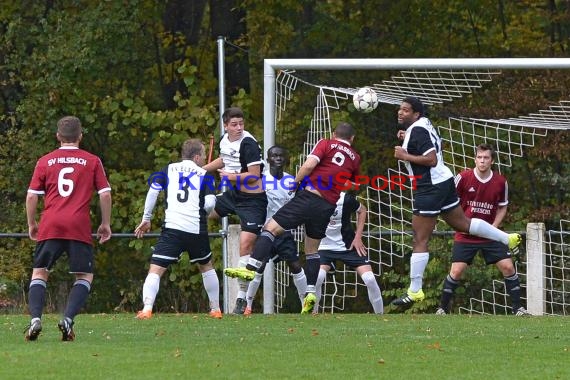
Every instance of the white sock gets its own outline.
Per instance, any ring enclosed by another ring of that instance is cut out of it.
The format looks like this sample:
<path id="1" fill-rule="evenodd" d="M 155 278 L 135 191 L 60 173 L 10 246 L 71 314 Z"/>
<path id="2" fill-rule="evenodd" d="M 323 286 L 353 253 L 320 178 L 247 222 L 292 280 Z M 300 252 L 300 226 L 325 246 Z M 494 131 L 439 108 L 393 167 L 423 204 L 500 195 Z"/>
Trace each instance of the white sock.
<path id="1" fill-rule="evenodd" d="M 316 283 L 316 293 L 315 293 L 317 300 L 315 304 L 315 307 L 313 311 L 314 313 L 318 313 L 318 305 L 320 304 L 320 300 L 322 295 L 322 289 L 324 281 L 327 273 L 323 268 L 319 269 L 319 272 Z"/>
<path id="2" fill-rule="evenodd" d="M 307 287 L 307 279 L 304 271 L 301 267 L 301 272 L 292 274 L 293 281 L 295 286 L 296 286 L 301 304 L 303 303 L 304 297 L 306 293 Z"/>
<path id="3" fill-rule="evenodd" d="M 215 270 L 212 269 L 202 273 L 202 278 L 204 287 L 208 296 L 211 310 L 220 310 L 219 298 L 220 290 L 219 279 Z"/>
<path id="4" fill-rule="evenodd" d="M 264 275 L 256 272 L 253 280 L 249 282 L 249 283 L 246 295 L 247 307 L 251 309 L 252 307 L 253 301 L 257 292 L 259 287 L 260 287 L 263 276 Z"/>
<path id="5" fill-rule="evenodd" d="M 469 229 L 470 234 L 489 239 L 500 242 L 504 244 L 508 245 L 509 241 L 508 235 L 506 232 L 502 231 L 485 221 L 481 219 L 476 218 L 472 218 Z"/>
<path id="6" fill-rule="evenodd" d="M 362 274 L 362 279 L 366 286 L 367 286 L 369 299 L 373 307 L 374 312 L 377 314 L 383 314 L 384 308 L 383 304 L 383 300 L 380 288 L 377 282 L 373 273 L 370 271 Z"/>
<path id="7" fill-rule="evenodd" d="M 237 279 L 238 285 L 238 289 L 237 298 L 239 298 L 246 299 L 246 295 L 249 285 L 249 281 L 247 281 L 239 278 Z M 238 263 L 238 267 L 243 268 L 245 268 L 247 264 L 250 257 L 250 254 L 246 254 L 248 255 L 241 256 Z"/>
<path id="8" fill-rule="evenodd" d="M 155 273 L 148 273 L 143 286 L 143 294 L 142 292 L 143 300 L 143 305 L 144 303 L 143 311 L 152 311 L 154 302 L 155 302 L 156 296 L 159 290 L 160 284 L 160 276 Z"/>
<path id="9" fill-rule="evenodd" d="M 410 273 L 411 283 L 409 289 L 410 291 L 415 292 L 419 291 L 422 287 L 423 274 L 428 263 L 429 259 L 429 252 L 422 252 L 420 253 L 413 253 L 410 259 Z"/>

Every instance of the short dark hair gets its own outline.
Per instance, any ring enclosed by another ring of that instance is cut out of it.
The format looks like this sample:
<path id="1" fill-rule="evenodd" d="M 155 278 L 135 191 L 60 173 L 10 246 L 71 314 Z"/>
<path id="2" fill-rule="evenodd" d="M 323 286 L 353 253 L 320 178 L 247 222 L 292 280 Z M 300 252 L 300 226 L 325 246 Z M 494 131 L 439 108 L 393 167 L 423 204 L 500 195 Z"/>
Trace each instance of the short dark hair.
<path id="1" fill-rule="evenodd" d="M 408 96 L 401 101 L 405 102 L 411 105 L 412 109 L 414 112 L 418 112 L 420 115 L 420 117 L 425 115 L 425 108 L 422 102 L 419 98 L 411 96 Z"/>
<path id="2" fill-rule="evenodd" d="M 268 158 L 270 156 L 272 151 L 276 149 L 278 149 L 282 150 L 284 157 L 284 164 L 285 166 L 289 164 L 289 160 L 290 158 L 288 149 L 281 145 L 277 144 L 272 146 L 267 150 L 267 154 Z"/>
<path id="3" fill-rule="evenodd" d="M 476 146 L 476 152 L 481 151 L 489 151 L 491 152 L 491 156 L 493 160 L 496 160 L 496 151 L 493 145 L 488 143 L 482 143 Z"/>
<path id="4" fill-rule="evenodd" d="M 335 130 L 335 134 L 337 138 L 346 139 L 350 139 L 350 138 L 355 136 L 355 132 L 354 129 L 349 123 L 345 122 L 339 122 L 336 127 Z"/>
<path id="5" fill-rule="evenodd" d="M 80 138 L 82 131 L 82 127 L 79 118 L 72 116 L 65 116 L 58 120 L 57 125 L 57 132 L 61 141 L 65 143 L 71 143 L 78 142 Z"/>
<path id="6" fill-rule="evenodd" d="M 281 145 L 277 144 L 272 146 L 267 150 L 267 152 L 269 155 L 271 151 L 275 149 L 281 149 L 284 153 L 288 154 L 288 149 Z"/>
<path id="7" fill-rule="evenodd" d="M 244 115 L 242 109 L 238 107 L 230 107 L 226 109 L 222 115 L 222 119 L 224 124 L 228 123 L 232 118 L 244 118 Z"/>
<path id="8" fill-rule="evenodd" d="M 191 159 L 196 155 L 200 155 L 202 154 L 202 150 L 204 146 L 201 140 L 197 139 L 187 139 L 183 144 L 181 150 L 181 155 L 183 159 Z"/>

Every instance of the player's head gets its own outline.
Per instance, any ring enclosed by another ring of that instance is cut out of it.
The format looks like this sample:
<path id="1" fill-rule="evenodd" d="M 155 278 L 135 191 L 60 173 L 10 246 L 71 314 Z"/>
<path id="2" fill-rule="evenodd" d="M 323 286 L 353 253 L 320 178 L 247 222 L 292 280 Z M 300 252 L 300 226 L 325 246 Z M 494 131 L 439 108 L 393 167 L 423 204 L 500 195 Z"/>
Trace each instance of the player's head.
<path id="1" fill-rule="evenodd" d="M 406 102 L 407 103 L 411 106 L 413 111 L 419 113 L 420 118 L 421 117 L 425 115 L 425 108 L 422 102 L 419 98 L 411 96 L 404 98 L 402 102 Z"/>
<path id="2" fill-rule="evenodd" d="M 287 149 L 279 145 L 274 145 L 268 149 L 267 154 L 267 161 L 271 167 L 281 167 L 286 166 L 289 162 L 289 155 Z"/>
<path id="3" fill-rule="evenodd" d="M 183 144 L 181 150 L 181 156 L 183 160 L 191 160 L 200 166 L 204 164 L 205 156 L 205 147 L 203 143 L 198 139 L 187 139 Z"/>
<path id="4" fill-rule="evenodd" d="M 479 172 L 486 172 L 491 170 L 493 164 L 496 157 L 496 152 L 493 145 L 485 143 L 479 144 L 476 148 L 475 165 Z"/>
<path id="5" fill-rule="evenodd" d="M 244 115 L 242 109 L 238 107 L 230 107 L 226 109 L 222 115 L 222 119 L 224 124 L 227 124 L 231 119 L 235 118 L 244 120 Z"/>
<path id="6" fill-rule="evenodd" d="M 398 116 L 398 124 L 403 127 L 407 128 L 420 118 L 425 115 L 425 108 L 421 100 L 412 96 L 410 96 L 403 99 L 400 105 L 397 116 Z"/>
<path id="7" fill-rule="evenodd" d="M 243 112 L 240 108 L 236 107 L 230 107 L 225 110 L 222 116 L 225 131 L 228 135 L 230 141 L 234 141 L 239 139 L 242 137 L 244 129 L 244 116 Z"/>
<path id="8" fill-rule="evenodd" d="M 476 146 L 476 154 L 480 152 L 484 152 L 487 151 L 493 160 L 493 162 L 496 158 L 496 151 L 493 145 L 491 144 L 486 143 L 482 143 Z"/>
<path id="9" fill-rule="evenodd" d="M 334 138 L 345 140 L 352 142 L 354 138 L 355 134 L 355 130 L 354 129 L 349 123 L 343 122 L 339 122 L 336 127 L 334 133 Z"/>
<path id="10" fill-rule="evenodd" d="M 66 116 L 57 121 L 57 137 L 60 142 L 65 143 L 77 143 L 81 140 L 82 136 L 82 128 L 80 120 L 74 116 Z"/>

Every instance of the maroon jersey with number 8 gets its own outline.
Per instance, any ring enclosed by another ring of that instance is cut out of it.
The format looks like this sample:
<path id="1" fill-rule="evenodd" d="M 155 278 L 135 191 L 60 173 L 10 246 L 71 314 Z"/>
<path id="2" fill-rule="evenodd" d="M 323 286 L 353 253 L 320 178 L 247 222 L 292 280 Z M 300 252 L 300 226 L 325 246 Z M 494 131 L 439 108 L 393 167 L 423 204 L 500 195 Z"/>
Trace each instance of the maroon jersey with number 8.
<path id="1" fill-rule="evenodd" d="M 318 190 L 324 199 L 335 205 L 339 198 L 343 188 L 346 188 L 346 179 L 354 181 L 357 174 L 359 176 L 360 156 L 347 141 L 338 139 L 323 139 L 317 143 L 309 155 L 319 160 L 319 163 L 314 169 L 309 176 L 309 183 Z"/>

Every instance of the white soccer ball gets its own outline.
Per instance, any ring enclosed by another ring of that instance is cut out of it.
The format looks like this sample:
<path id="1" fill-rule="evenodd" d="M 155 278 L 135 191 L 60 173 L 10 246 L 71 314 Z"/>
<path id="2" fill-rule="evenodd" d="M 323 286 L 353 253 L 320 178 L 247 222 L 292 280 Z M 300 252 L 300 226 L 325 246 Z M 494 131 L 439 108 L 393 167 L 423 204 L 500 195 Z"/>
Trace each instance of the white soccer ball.
<path id="1" fill-rule="evenodd" d="M 358 111 L 366 113 L 372 112 L 373 110 L 377 108 L 378 104 L 378 98 L 376 92 L 372 89 L 368 87 L 361 87 L 354 93 L 353 98 L 353 102 L 354 106 Z"/>

